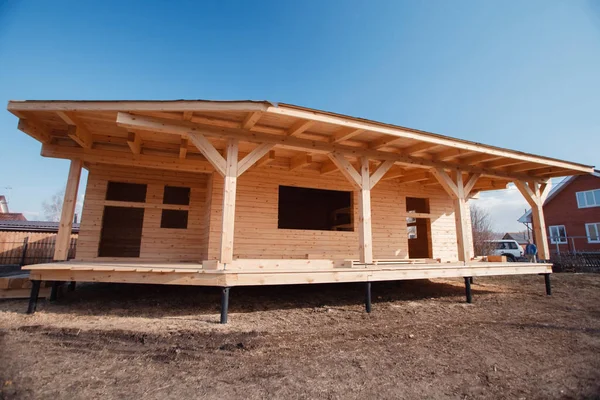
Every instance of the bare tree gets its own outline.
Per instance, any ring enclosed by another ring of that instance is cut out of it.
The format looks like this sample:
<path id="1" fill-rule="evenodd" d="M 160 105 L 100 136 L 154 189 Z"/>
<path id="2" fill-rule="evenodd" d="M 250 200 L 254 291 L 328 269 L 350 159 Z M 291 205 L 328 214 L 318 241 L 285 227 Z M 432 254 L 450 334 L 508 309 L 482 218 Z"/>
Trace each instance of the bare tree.
<path id="1" fill-rule="evenodd" d="M 61 214 L 62 210 L 63 200 L 65 192 L 65 188 L 57 192 L 48 200 L 43 201 L 42 206 L 43 211 L 45 220 L 57 222 L 60 221 Z"/>
<path id="2" fill-rule="evenodd" d="M 494 239 L 494 232 L 492 228 L 492 220 L 488 211 L 473 204 L 470 204 L 470 210 L 473 238 L 474 251 L 476 256 L 481 256 L 488 255 L 492 247 L 490 240 Z"/>

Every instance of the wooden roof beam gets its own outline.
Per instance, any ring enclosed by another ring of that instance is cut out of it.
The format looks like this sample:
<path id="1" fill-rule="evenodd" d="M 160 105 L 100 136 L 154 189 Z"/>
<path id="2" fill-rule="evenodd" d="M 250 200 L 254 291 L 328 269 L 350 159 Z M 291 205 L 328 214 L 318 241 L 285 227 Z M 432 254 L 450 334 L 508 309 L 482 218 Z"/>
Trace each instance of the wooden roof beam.
<path id="1" fill-rule="evenodd" d="M 332 142 L 330 143 L 337 143 L 345 141 L 350 139 L 358 135 L 363 132 L 365 131 L 361 129 L 349 128 L 342 128 L 336 132 L 332 137 L 330 141 Z"/>
<path id="2" fill-rule="evenodd" d="M 396 179 L 396 182 L 401 183 L 409 183 L 423 181 L 428 180 L 432 177 L 428 171 L 420 171 L 422 172 L 417 172 L 412 174 L 408 174 L 403 176 Z"/>
<path id="3" fill-rule="evenodd" d="M 306 120 L 300 120 L 294 124 L 288 129 L 287 134 L 289 136 L 294 136 L 299 134 L 305 131 L 311 127 L 314 123 L 314 121 Z"/>
<path id="4" fill-rule="evenodd" d="M 173 121 L 150 117 L 139 116 L 126 113 L 118 113 L 117 120 L 117 125 L 125 128 L 155 132 L 188 136 L 200 134 L 223 138 L 234 138 L 245 141 L 263 143 L 272 143 L 290 148 L 295 148 L 305 152 L 316 153 L 327 153 L 335 152 L 353 157 L 365 156 L 371 159 L 384 161 L 389 160 L 400 163 L 410 164 L 416 167 L 425 168 L 441 168 L 451 170 L 460 170 L 464 172 L 479 173 L 483 175 L 496 176 L 519 179 L 537 179 L 531 176 L 520 174 L 512 174 L 487 168 L 482 168 L 439 161 L 434 161 L 402 154 L 359 148 L 345 145 L 288 136 L 273 135 L 233 128 L 217 128 L 213 126 L 203 126 L 182 121 Z"/>
<path id="5" fill-rule="evenodd" d="M 406 138 L 400 137 L 384 136 L 384 137 L 376 140 L 372 142 L 369 146 L 370 149 L 374 149 L 375 150 L 392 145 Z"/>
<path id="6" fill-rule="evenodd" d="M 248 113 L 243 121 L 241 125 L 241 128 L 247 130 L 251 130 L 261 117 L 263 112 L 257 111 L 256 112 Z"/>
<path id="7" fill-rule="evenodd" d="M 496 160 L 503 157 L 500 156 L 491 154 L 475 154 L 477 155 L 468 156 L 459 160 L 463 163 L 470 165 L 478 165 L 485 162 L 495 160 Z"/>
<path id="8" fill-rule="evenodd" d="M 289 170 L 292 171 L 303 168 L 310 165 L 313 161 L 311 155 L 307 154 L 300 154 L 290 159 L 290 166 Z"/>
<path id="9" fill-rule="evenodd" d="M 183 114 L 183 120 L 190 121 L 192 120 L 193 116 L 193 111 L 184 111 Z"/>
<path id="10" fill-rule="evenodd" d="M 509 166 L 514 165 L 520 164 L 524 162 L 523 160 L 508 158 L 505 158 L 494 161 L 488 162 L 482 165 L 486 168 L 504 168 Z"/>
<path id="11" fill-rule="evenodd" d="M 180 159 L 184 159 L 186 158 L 188 149 L 189 141 L 187 138 L 181 138 L 179 153 L 179 157 Z"/>
<path id="12" fill-rule="evenodd" d="M 18 125 L 18 129 L 25 133 L 44 144 L 49 144 L 52 139 L 49 128 L 42 124 L 32 120 L 28 119 L 19 119 Z"/>
<path id="13" fill-rule="evenodd" d="M 425 152 L 425 151 L 433 149 L 440 146 L 437 144 L 426 142 L 421 142 L 410 146 L 400 149 L 401 153 L 405 155 L 413 155 L 419 153 Z"/>
<path id="14" fill-rule="evenodd" d="M 256 167 L 261 167 L 265 166 L 269 164 L 275 160 L 275 152 L 274 150 L 270 150 L 270 151 L 258 160 L 255 164 Z"/>
<path id="15" fill-rule="evenodd" d="M 128 132 L 128 136 L 127 143 L 129 147 L 134 155 L 138 155 L 141 154 L 142 142 L 140 134 L 133 132 Z"/>
<path id="16" fill-rule="evenodd" d="M 444 161 L 446 160 L 455 158 L 468 155 L 473 153 L 472 151 L 455 148 L 450 148 L 434 154 L 432 154 L 434 160 Z"/>
<path id="17" fill-rule="evenodd" d="M 381 179 L 386 180 L 395 179 L 403 176 L 406 175 L 406 169 L 396 165 L 388 171 Z"/>
<path id="18" fill-rule="evenodd" d="M 85 128 L 84 124 L 75 117 L 73 113 L 62 111 L 57 111 L 56 114 L 69 126 L 67 135 L 78 144 L 82 147 L 87 148 L 92 148 L 93 142 L 91 133 Z"/>

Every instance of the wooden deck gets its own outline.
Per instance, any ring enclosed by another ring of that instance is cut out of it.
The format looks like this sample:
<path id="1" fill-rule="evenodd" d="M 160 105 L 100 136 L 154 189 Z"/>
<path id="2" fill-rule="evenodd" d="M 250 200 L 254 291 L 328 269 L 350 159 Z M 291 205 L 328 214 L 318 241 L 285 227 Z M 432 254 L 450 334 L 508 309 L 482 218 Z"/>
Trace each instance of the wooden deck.
<path id="1" fill-rule="evenodd" d="M 377 264 L 369 265 L 361 265 L 348 260 L 256 260 L 240 259 L 223 269 L 214 261 L 205 261 L 204 265 L 200 263 L 89 262 L 77 261 L 32 265 L 22 268 L 29 270 L 31 280 L 53 281 L 102 282 L 208 286 L 219 286 L 223 287 L 269 285 L 384 281 L 438 278 L 552 273 L 552 264 L 473 262 L 467 264 L 459 263 L 404 263 L 400 261 L 378 260 Z"/>

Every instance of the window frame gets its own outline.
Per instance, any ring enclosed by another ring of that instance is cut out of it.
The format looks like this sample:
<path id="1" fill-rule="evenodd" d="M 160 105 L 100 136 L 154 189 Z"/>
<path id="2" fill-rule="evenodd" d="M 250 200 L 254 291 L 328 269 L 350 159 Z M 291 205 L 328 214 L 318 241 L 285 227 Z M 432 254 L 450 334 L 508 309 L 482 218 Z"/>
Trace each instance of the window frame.
<path id="1" fill-rule="evenodd" d="M 551 225 L 553 226 L 549 226 L 549 235 L 550 243 L 553 244 L 568 244 L 566 229 L 565 225 Z M 559 229 L 558 233 L 555 237 L 552 233 L 552 232 L 553 227 Z M 564 236 L 560 236 L 560 228 L 562 228 L 564 232 Z M 558 241 L 555 239 L 558 238 Z"/>
<path id="2" fill-rule="evenodd" d="M 579 209 L 584 208 L 600 207 L 600 189 L 594 189 L 590 190 L 576 192 L 576 198 L 577 204 Z M 587 198 L 588 194 L 591 194 L 593 204 L 588 203 L 588 199 Z"/>
<path id="3" fill-rule="evenodd" d="M 593 223 L 586 223 L 585 225 L 586 231 L 586 235 L 588 243 L 600 243 L 600 222 L 597 222 Z M 591 240 L 590 230 L 589 229 L 590 227 L 594 227 L 596 232 L 596 240 Z"/>

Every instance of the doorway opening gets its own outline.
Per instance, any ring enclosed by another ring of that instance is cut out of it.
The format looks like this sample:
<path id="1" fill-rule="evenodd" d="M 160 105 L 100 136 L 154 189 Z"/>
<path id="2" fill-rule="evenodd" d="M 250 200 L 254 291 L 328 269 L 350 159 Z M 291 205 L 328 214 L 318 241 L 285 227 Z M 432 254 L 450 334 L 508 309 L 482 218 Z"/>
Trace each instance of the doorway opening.
<path id="1" fill-rule="evenodd" d="M 432 258 L 432 253 L 430 219 L 422 214 L 429 214 L 429 199 L 425 198 L 406 197 L 406 208 L 407 216 L 406 221 L 407 225 L 408 247 L 408 254 L 410 259 Z"/>

